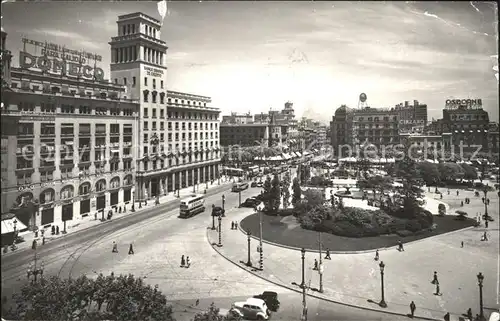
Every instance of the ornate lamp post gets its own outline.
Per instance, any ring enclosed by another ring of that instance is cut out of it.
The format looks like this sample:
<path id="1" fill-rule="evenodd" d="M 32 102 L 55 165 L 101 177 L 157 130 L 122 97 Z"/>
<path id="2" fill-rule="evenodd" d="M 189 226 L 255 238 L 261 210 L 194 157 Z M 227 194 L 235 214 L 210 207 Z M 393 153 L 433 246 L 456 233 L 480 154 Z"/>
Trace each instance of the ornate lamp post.
<path id="1" fill-rule="evenodd" d="M 480 311 L 479 316 L 481 321 L 485 320 L 484 316 L 483 305 L 483 285 L 484 277 L 482 273 L 481 272 L 477 275 L 479 290 L 479 297 Z"/>
<path id="2" fill-rule="evenodd" d="M 223 211 L 222 215 L 225 216 L 224 214 L 225 208 L 225 196 L 223 193 L 222 198 L 222 207 Z"/>
<path id="3" fill-rule="evenodd" d="M 306 293 L 305 274 L 305 255 L 306 251 L 303 247 L 301 250 L 302 270 L 302 279 L 300 287 L 302 288 L 302 296 L 303 310 L 301 320 L 306 321 L 307 321 L 307 312 Z"/>
<path id="4" fill-rule="evenodd" d="M 218 224 L 218 228 L 219 236 L 218 242 L 218 246 L 221 247 L 222 247 L 221 237 L 222 229 L 221 224 L 222 218 L 220 214 L 218 217 L 219 226 Z"/>
<path id="5" fill-rule="evenodd" d="M 34 261 L 34 265 L 31 264 L 28 266 L 27 275 L 28 280 L 30 280 L 34 283 L 37 282 L 37 277 L 39 274 L 41 278 L 43 276 L 44 268 L 44 264 L 45 263 L 41 262 L 40 266 L 37 266 L 38 258 L 37 259 L 37 255 L 35 252 Z M 33 279 L 30 278 L 33 276 Z"/>
<path id="6" fill-rule="evenodd" d="M 250 267 L 252 267 L 251 256 L 250 257 L 251 245 L 251 233 L 249 229 L 247 232 L 248 251 L 248 259 L 246 265 Z"/>
<path id="7" fill-rule="evenodd" d="M 385 265 L 383 261 L 381 261 L 379 265 L 381 274 L 381 300 L 379 304 L 380 307 L 385 308 L 387 307 L 387 305 L 385 301 L 384 286 L 384 271 Z"/>

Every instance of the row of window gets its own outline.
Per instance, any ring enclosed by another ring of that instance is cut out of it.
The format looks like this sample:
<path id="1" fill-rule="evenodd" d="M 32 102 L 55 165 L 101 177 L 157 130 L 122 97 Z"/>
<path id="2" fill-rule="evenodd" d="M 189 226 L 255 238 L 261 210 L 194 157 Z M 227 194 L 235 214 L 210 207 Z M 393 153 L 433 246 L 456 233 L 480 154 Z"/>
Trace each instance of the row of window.
<path id="1" fill-rule="evenodd" d="M 390 121 L 391 118 L 388 116 L 384 116 L 383 118 L 381 117 L 367 117 L 366 120 L 365 119 L 364 117 L 358 117 L 357 120 L 360 121 L 375 121 L 375 122 L 382 121 Z M 397 121 L 397 116 L 393 116 L 392 119 L 392 121 Z"/>
<path id="2" fill-rule="evenodd" d="M 133 116 L 133 108 L 120 108 L 94 107 L 82 105 L 75 107 L 74 105 L 66 104 L 60 104 L 60 113 L 67 114 L 72 114 L 79 113 L 77 114 L 100 115 L 125 116 Z M 18 103 L 18 109 L 20 112 L 31 113 L 37 112 L 37 109 L 34 103 L 22 101 Z M 40 113 L 57 113 L 57 108 L 54 103 L 46 103 L 42 102 L 40 106 Z"/>
<path id="3" fill-rule="evenodd" d="M 187 129 L 186 126 L 186 122 L 181 122 L 180 125 L 182 130 L 194 130 L 198 130 L 198 123 L 190 123 L 192 122 L 187 123 Z M 204 123 L 205 125 L 205 130 L 217 130 L 218 128 L 218 124 L 216 123 Z M 148 121 L 144 121 L 143 126 L 144 124 L 143 129 L 145 130 L 149 130 L 149 123 Z M 179 130 L 179 122 L 174 122 L 175 130 Z M 160 130 L 164 130 L 164 122 L 160 122 Z M 172 130 L 172 122 L 168 122 L 168 130 Z M 199 130 L 203 130 L 203 124 L 201 121 L 199 124 Z M 153 130 L 157 129 L 155 128 L 157 123 L 153 121 L 152 126 Z"/>
<path id="4" fill-rule="evenodd" d="M 120 99 L 118 91 L 105 91 L 105 89 L 99 89 L 93 88 L 94 91 L 87 91 L 83 88 L 81 88 L 77 91 L 76 89 L 72 89 L 66 85 L 58 85 L 45 84 L 42 86 L 34 84 L 28 81 L 21 81 L 21 89 L 26 91 L 30 91 L 34 92 L 41 91 L 46 94 L 51 94 L 53 95 L 60 94 L 68 96 L 76 96 L 77 94 L 81 97 L 86 97 L 91 98 L 93 97 L 101 99 L 111 99 L 118 100 Z M 10 86 L 14 89 L 19 88 L 19 82 L 12 82 Z M 126 95 L 122 98 L 126 99 Z M 47 98 L 52 99 L 52 96 Z"/>
<path id="5" fill-rule="evenodd" d="M 198 141 L 198 133 L 194 133 L 194 136 L 191 132 L 186 135 L 186 133 L 181 133 L 183 134 L 176 133 L 175 136 L 175 141 L 178 141 L 183 140 L 181 141 L 189 140 L 189 141 L 193 139 Z M 200 140 L 207 139 L 218 139 L 218 136 L 219 137 L 217 132 L 213 133 L 212 131 L 211 133 L 205 132 L 205 137 L 203 133 L 199 133 L 199 138 Z M 149 142 L 149 138 L 153 138 L 154 132 L 151 136 L 145 132 L 144 137 L 144 142 L 147 143 Z M 162 142 L 166 139 L 164 133 L 160 133 L 159 141 Z M 172 133 L 168 133 L 168 140 L 169 142 L 173 140 L 172 136 L 173 137 Z M 152 129 L 155 130 L 155 128 Z"/>
<path id="6" fill-rule="evenodd" d="M 179 157 L 175 157 L 169 158 L 166 162 L 164 159 L 156 160 L 146 160 L 142 162 L 142 171 L 155 170 L 159 170 L 187 164 L 199 161 L 203 161 L 208 160 L 217 159 L 218 155 L 212 155 L 211 158 L 209 154 L 204 156 L 202 153 L 197 156 L 191 155 L 180 155 Z M 151 167 L 148 165 L 151 164 Z M 165 166 L 168 164 L 168 167 Z"/>

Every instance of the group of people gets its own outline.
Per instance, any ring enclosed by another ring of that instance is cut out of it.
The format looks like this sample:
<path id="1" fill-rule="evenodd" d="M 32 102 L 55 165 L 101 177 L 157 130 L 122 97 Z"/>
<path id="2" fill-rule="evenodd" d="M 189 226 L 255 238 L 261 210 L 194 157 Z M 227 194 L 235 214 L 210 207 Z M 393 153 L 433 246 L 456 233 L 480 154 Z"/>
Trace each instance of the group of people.
<path id="1" fill-rule="evenodd" d="M 189 268 L 191 263 L 190 264 L 190 259 L 188 255 L 185 259 L 185 257 L 186 256 L 182 255 L 181 260 L 181 267 L 188 268 Z"/>
<path id="2" fill-rule="evenodd" d="M 231 224 L 231 229 L 233 230 L 237 230 L 238 228 L 238 222 L 236 221 L 232 221 Z"/>

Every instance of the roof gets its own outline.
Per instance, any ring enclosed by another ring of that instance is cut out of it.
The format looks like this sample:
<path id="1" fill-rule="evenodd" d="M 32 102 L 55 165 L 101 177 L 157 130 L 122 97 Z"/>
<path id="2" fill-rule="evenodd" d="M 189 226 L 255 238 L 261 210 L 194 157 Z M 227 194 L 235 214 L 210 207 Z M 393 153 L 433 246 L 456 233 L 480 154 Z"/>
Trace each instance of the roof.
<path id="1" fill-rule="evenodd" d="M 253 298 L 248 298 L 245 302 L 245 304 L 249 304 L 259 306 L 265 304 L 265 301 L 261 299 Z"/>

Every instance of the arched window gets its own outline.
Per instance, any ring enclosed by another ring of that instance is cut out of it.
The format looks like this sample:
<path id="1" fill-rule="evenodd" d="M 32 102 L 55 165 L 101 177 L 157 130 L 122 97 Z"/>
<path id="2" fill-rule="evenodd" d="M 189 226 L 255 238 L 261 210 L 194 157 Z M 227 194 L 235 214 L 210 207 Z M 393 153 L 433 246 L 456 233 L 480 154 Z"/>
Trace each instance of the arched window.
<path id="1" fill-rule="evenodd" d="M 53 202 L 55 199 L 55 193 L 54 189 L 50 188 L 45 190 L 40 193 L 40 204 L 47 204 Z"/>
<path id="2" fill-rule="evenodd" d="M 110 188 L 119 188 L 120 186 L 120 179 L 119 177 L 115 177 L 111 179 L 110 184 Z"/>
<path id="3" fill-rule="evenodd" d="M 74 197 L 74 190 L 73 186 L 69 185 L 67 185 L 61 189 L 60 195 L 60 199 L 68 199 Z"/>
<path id="4" fill-rule="evenodd" d="M 89 182 L 83 182 L 79 187 L 79 195 L 86 195 L 90 193 L 91 185 Z"/>
<path id="5" fill-rule="evenodd" d="M 124 185 L 129 186 L 127 185 L 132 185 L 133 183 L 133 179 L 132 175 L 127 175 L 124 179 Z"/>
<path id="6" fill-rule="evenodd" d="M 33 194 L 30 192 L 25 192 L 18 196 L 16 200 L 18 205 L 22 205 L 27 203 L 33 200 Z"/>
<path id="7" fill-rule="evenodd" d="M 96 183 L 96 189 L 95 187 L 96 192 L 100 192 L 106 190 L 106 181 L 103 179 L 102 179 L 97 182 Z"/>

